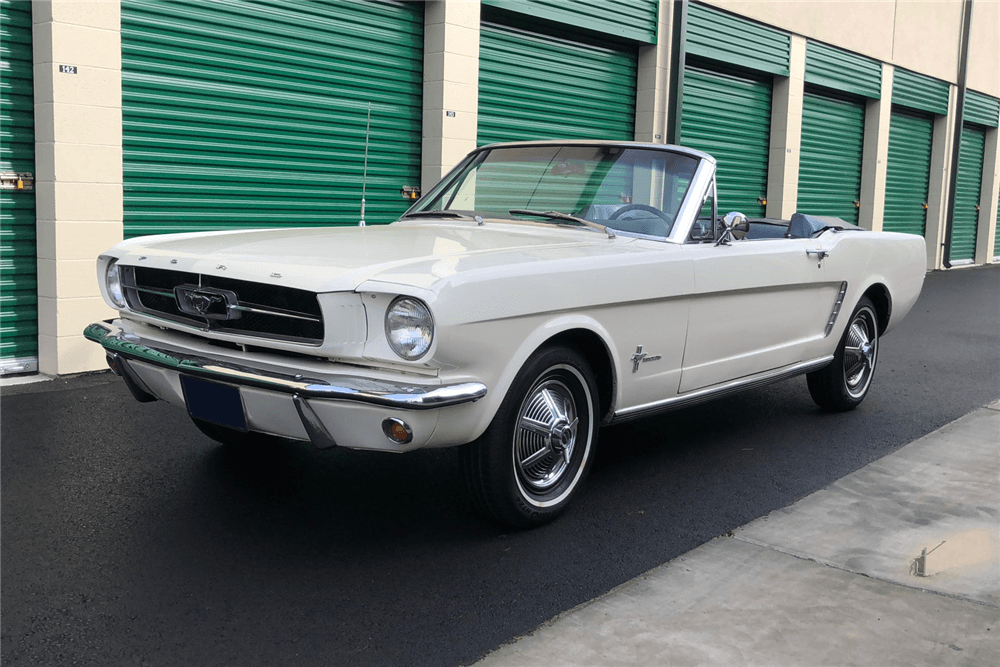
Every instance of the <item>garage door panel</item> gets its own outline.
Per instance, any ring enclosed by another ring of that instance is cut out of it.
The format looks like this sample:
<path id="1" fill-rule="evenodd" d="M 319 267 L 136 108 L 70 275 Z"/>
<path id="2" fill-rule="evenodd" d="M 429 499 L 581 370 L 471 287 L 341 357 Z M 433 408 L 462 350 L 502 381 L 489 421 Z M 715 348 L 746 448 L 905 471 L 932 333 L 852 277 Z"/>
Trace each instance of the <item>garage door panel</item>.
<path id="1" fill-rule="evenodd" d="M 632 140 L 634 136 L 637 53 L 634 47 L 599 46 L 552 35 L 530 32 L 497 23 L 484 22 L 481 27 L 479 86 L 478 132 L 477 144 L 482 145 L 506 141 L 548 139 L 605 139 Z"/>
<path id="2" fill-rule="evenodd" d="M 37 370 L 38 339 L 36 233 L 35 193 L 30 190 L 0 190 L 0 373 Z M 35 155 L 31 3 L 0 0 L 0 99 L 0 171 L 35 173 Z"/>
<path id="3" fill-rule="evenodd" d="M 890 127 L 883 226 L 883 230 L 924 235 L 925 229 L 933 131 L 933 118 L 893 109 L 890 121 Z"/>
<path id="4" fill-rule="evenodd" d="M 797 210 L 807 214 L 838 217 L 856 225 L 859 218 L 858 209 L 854 202 L 860 199 L 865 107 L 864 103 L 807 91 L 804 95 Z"/>
<path id="5" fill-rule="evenodd" d="M 158 2 L 126 0 L 122 12 L 125 236 L 149 233 L 298 225 L 356 224 L 359 218 L 368 106 L 371 102 L 366 218 L 368 222 L 391 222 L 409 206 L 399 195 L 401 186 L 419 184 L 422 104 L 423 8 L 415 3 L 391 2 L 189 2 L 167 5 Z"/>
<path id="6" fill-rule="evenodd" d="M 723 211 L 737 210 L 751 217 L 763 217 L 766 207 L 759 201 L 766 197 L 770 140 L 771 78 L 715 71 L 691 66 L 685 69 L 680 144 L 707 152 L 718 160 L 719 209 Z"/>
<path id="7" fill-rule="evenodd" d="M 963 127 L 959 155 L 959 165 L 956 186 L 954 219 L 951 237 L 950 262 L 974 261 L 979 212 L 977 209 L 980 203 L 985 143 L 985 130 L 967 124 Z"/>

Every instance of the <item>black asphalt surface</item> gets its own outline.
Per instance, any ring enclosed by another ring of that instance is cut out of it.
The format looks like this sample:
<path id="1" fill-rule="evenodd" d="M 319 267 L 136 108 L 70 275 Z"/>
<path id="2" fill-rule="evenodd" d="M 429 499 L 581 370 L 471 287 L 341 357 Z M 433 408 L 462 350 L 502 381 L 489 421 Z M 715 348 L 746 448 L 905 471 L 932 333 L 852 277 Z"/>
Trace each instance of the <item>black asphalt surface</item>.
<path id="1" fill-rule="evenodd" d="M 566 610 L 746 522 L 784 506 L 1000 396 L 1000 266 L 929 274 L 922 297 L 906 320 L 883 340 L 873 390 L 860 408 L 847 414 L 822 414 L 813 406 L 803 377 L 679 412 L 602 431 L 598 458 L 581 496 L 554 525 L 512 534 L 482 521 L 467 509 L 454 450 L 418 452 L 402 456 L 346 451 L 316 451 L 307 445 L 236 452 L 214 445 L 188 422 L 182 411 L 163 403 L 140 404 L 131 399 L 121 381 L 106 373 L 5 388 L 0 399 L 2 496 L 2 662 L 5 667 L 28 665 L 463 665 Z"/>

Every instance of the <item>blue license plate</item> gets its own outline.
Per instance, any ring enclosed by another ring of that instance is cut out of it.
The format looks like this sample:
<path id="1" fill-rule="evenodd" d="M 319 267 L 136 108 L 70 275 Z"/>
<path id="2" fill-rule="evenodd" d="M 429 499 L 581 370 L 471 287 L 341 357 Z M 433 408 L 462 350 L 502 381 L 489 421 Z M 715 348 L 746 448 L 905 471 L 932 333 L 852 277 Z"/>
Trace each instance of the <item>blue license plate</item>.
<path id="1" fill-rule="evenodd" d="M 192 418 L 201 420 L 242 431 L 247 430 L 244 409 L 238 387 L 218 383 L 187 376 L 181 376 L 181 382 L 189 414 Z"/>

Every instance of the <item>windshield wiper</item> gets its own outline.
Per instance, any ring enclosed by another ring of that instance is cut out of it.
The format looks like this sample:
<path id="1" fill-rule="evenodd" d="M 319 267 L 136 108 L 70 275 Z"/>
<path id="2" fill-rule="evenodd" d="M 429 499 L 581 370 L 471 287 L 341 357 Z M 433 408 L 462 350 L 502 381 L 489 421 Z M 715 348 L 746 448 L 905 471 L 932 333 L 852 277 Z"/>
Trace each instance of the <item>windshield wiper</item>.
<path id="1" fill-rule="evenodd" d="M 608 238 L 616 238 L 614 230 L 604 225 L 586 219 L 552 210 L 553 211 L 541 211 L 526 209 L 510 209 L 509 213 L 513 215 L 526 215 L 573 222 L 589 228 L 607 233 Z"/>
<path id="2" fill-rule="evenodd" d="M 402 218 L 421 217 L 446 217 L 473 220 L 472 216 L 454 211 L 442 210 L 423 210 L 404 214 Z"/>

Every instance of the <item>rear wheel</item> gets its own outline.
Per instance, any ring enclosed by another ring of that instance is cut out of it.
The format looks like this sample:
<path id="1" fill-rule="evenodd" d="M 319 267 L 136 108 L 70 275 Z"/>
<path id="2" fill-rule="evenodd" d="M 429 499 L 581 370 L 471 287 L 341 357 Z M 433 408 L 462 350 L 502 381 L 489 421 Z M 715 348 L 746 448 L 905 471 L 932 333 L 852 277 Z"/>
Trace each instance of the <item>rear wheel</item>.
<path id="1" fill-rule="evenodd" d="M 551 521 L 566 508 L 587 474 L 592 460 L 597 437 L 597 391 L 593 374 L 586 360 L 574 350 L 562 347 L 548 347 L 536 353 L 519 372 L 491 424 L 482 436 L 462 449 L 462 466 L 474 503 L 486 516 L 515 527 L 532 527 Z"/>
<path id="2" fill-rule="evenodd" d="M 833 361 L 825 368 L 807 375 L 808 388 L 813 399 L 821 408 L 831 411 L 842 411 L 851 410 L 861 403 L 870 388 L 877 360 L 878 346 L 878 319 L 872 302 L 866 297 L 862 297 L 854 311 L 848 326 L 835 353 Z"/>

